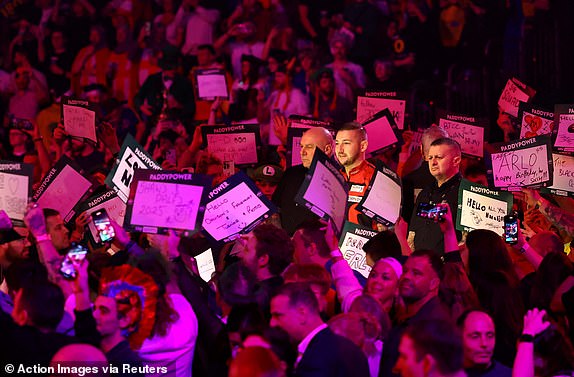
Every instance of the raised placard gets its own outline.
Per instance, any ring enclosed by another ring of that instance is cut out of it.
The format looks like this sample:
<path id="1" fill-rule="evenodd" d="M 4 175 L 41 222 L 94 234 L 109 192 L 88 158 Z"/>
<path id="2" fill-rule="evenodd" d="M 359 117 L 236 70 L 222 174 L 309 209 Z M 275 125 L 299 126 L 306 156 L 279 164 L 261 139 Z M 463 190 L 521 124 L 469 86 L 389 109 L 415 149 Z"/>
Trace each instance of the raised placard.
<path id="1" fill-rule="evenodd" d="M 552 155 L 554 169 L 553 174 L 553 183 L 551 186 L 541 189 L 542 192 L 546 192 L 557 195 L 574 197 L 574 156 L 554 153 Z"/>
<path id="2" fill-rule="evenodd" d="M 346 205 L 348 193 L 345 181 L 334 162 L 327 157 L 321 150 L 316 149 L 313 158 L 312 162 L 303 182 L 295 198 L 296 203 L 303 205 L 318 216 L 332 221 L 337 231 L 341 232 L 345 219 L 346 209 Z"/>
<path id="3" fill-rule="evenodd" d="M 370 90 L 366 90 L 365 96 L 359 96 L 357 102 L 357 122 L 362 123 L 382 110 L 387 109 L 389 110 L 398 129 L 403 130 L 405 122 L 406 102 L 402 93 L 392 91 L 388 92 Z"/>
<path id="4" fill-rule="evenodd" d="M 553 172 L 551 141 L 549 136 L 545 135 L 513 142 L 493 145 L 494 152 L 490 153 L 488 174 L 493 187 L 511 190 L 517 189 L 521 187 L 544 187 L 552 184 Z"/>
<path id="5" fill-rule="evenodd" d="M 551 134 L 554 127 L 554 113 L 539 108 L 527 103 L 520 103 L 519 110 L 519 120 L 521 125 L 520 138 L 528 138 L 542 135 Z"/>
<path id="6" fill-rule="evenodd" d="M 96 114 L 92 105 L 87 100 L 75 99 L 64 97 L 61 104 L 61 116 L 65 131 L 69 135 L 73 137 L 77 137 L 89 140 L 94 143 L 97 143 L 96 128 Z"/>
<path id="7" fill-rule="evenodd" d="M 78 212 L 85 212 L 90 215 L 96 211 L 103 209 L 105 209 L 110 219 L 115 220 L 121 227 L 123 224 L 126 211 L 126 204 L 118 196 L 115 190 L 109 190 L 101 194 L 89 198 L 80 205 Z M 93 242 L 96 244 L 102 243 L 101 242 L 98 236 L 98 232 L 92 220 L 88 224 L 88 228 Z"/>
<path id="8" fill-rule="evenodd" d="M 216 271 L 212 250 L 211 248 L 210 248 L 195 257 L 200 277 L 206 282 L 210 281 L 214 272 Z"/>
<path id="9" fill-rule="evenodd" d="M 207 147 L 208 152 L 216 156 L 222 161 L 234 161 L 236 166 L 244 167 L 258 164 L 258 153 L 261 143 L 259 129 L 259 125 L 253 124 L 235 124 L 228 126 L 224 125 L 210 126 L 202 126 L 201 129 L 205 146 Z"/>
<path id="10" fill-rule="evenodd" d="M 400 213 L 402 193 L 400 180 L 397 174 L 384 166 L 381 170 L 376 170 L 373 175 L 370 181 L 371 183 L 361 201 L 356 208 L 358 210 L 378 222 L 387 226 L 395 223 L 398 218 Z"/>
<path id="11" fill-rule="evenodd" d="M 199 100 L 204 100 L 211 101 L 217 98 L 228 99 L 229 97 L 227 78 L 225 71 L 220 69 L 199 69 L 194 71 L 195 77 L 196 92 Z"/>
<path id="12" fill-rule="evenodd" d="M 51 168 L 42 180 L 40 185 L 34 194 L 32 198 L 41 208 L 50 208 L 59 212 L 66 223 L 76 214 L 74 207 L 91 193 L 92 188 L 92 184 L 75 165 L 71 160 L 64 156 Z"/>
<path id="13" fill-rule="evenodd" d="M 460 144 L 462 153 L 466 156 L 480 159 L 484 158 L 484 149 L 485 131 L 484 126 L 486 122 L 483 120 L 475 117 L 458 114 L 451 114 L 443 112 L 439 114 L 439 126 L 448 132 L 449 137 L 455 140 Z"/>
<path id="14" fill-rule="evenodd" d="M 374 155 L 394 146 L 398 143 L 397 127 L 389 110 L 388 109 L 384 109 L 375 114 L 374 116 L 366 120 L 363 124 L 368 137 L 368 144 L 366 153 L 370 155 Z"/>
<path id="15" fill-rule="evenodd" d="M 515 117 L 518 117 L 519 106 L 520 102 L 529 102 L 535 94 L 537 92 L 520 81 L 516 77 L 508 80 L 502 92 L 498 102 L 498 106 L 502 111 Z"/>
<path id="16" fill-rule="evenodd" d="M 132 136 L 128 134 L 125 139 L 119 154 L 119 159 L 109 174 L 106 178 L 105 183 L 116 191 L 121 199 L 126 203 L 130 193 L 130 189 L 134 175 L 136 169 L 146 169 L 161 170 L 161 166 L 156 162 Z"/>
<path id="17" fill-rule="evenodd" d="M 564 154 L 574 155 L 574 105 L 555 105 L 555 113 L 553 133 L 553 138 L 554 142 L 553 145 L 554 151 Z"/>
<path id="18" fill-rule="evenodd" d="M 24 226 L 24 217 L 28 200 L 31 194 L 33 171 L 33 165 L 23 163 L 7 161 L 0 161 L 0 209 L 4 210 L 15 226 Z"/>
<path id="19" fill-rule="evenodd" d="M 339 247 L 344 258 L 352 269 L 357 271 L 367 279 L 372 268 L 366 263 L 366 254 L 363 249 L 364 244 L 376 235 L 378 233 L 371 229 L 365 228 L 353 223 L 345 222 L 339 242 Z"/>
<path id="20" fill-rule="evenodd" d="M 182 173 L 175 171 L 163 171 L 159 172 L 147 169 L 143 170 L 137 169 L 135 173 L 129 199 L 127 205 L 124 227 L 128 230 L 149 233 L 166 233 L 168 229 L 187 231 L 191 233 L 200 229 L 205 208 L 202 204 L 207 200 L 207 194 L 211 185 L 212 177 L 200 174 Z"/>
<path id="21" fill-rule="evenodd" d="M 208 195 L 202 226 L 208 237 L 215 243 L 224 243 L 235 239 L 242 233 L 246 233 L 277 211 L 276 207 L 260 191 L 252 180 L 244 172 L 238 172 L 213 189 Z"/>
<path id="22" fill-rule="evenodd" d="M 481 185 L 463 179 L 459 187 L 459 198 L 456 222 L 456 229 L 463 231 L 471 231 L 475 229 L 485 229 L 490 230 L 500 235 L 504 234 L 504 217 L 512 211 L 513 201 L 513 195 L 509 192 L 493 190 Z"/>

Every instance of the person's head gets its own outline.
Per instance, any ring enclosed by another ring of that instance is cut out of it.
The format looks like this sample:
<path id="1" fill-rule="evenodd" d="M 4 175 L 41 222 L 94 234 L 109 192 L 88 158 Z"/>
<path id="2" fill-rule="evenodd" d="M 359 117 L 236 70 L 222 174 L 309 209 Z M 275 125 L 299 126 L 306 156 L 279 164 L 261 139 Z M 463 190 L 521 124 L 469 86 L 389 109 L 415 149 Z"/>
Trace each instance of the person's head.
<path id="1" fill-rule="evenodd" d="M 469 258 L 468 263 L 469 273 L 469 277 L 473 282 L 473 278 L 478 277 L 486 273 L 498 270 L 503 271 L 509 274 L 514 274 L 512 262 L 504 241 L 500 236 L 491 230 L 481 229 L 470 231 L 465 242 L 468 249 Z"/>
<path id="2" fill-rule="evenodd" d="M 213 45 L 208 44 L 204 44 L 199 46 L 198 45 L 197 54 L 198 67 L 208 67 L 212 65 L 215 61 L 216 53 Z"/>
<path id="3" fill-rule="evenodd" d="M 335 83 L 333 71 L 330 69 L 326 68 L 321 70 L 317 74 L 316 80 L 318 89 L 321 94 L 329 97 L 333 95 L 335 91 Z"/>
<path id="4" fill-rule="evenodd" d="M 316 63 L 315 54 L 313 50 L 309 48 L 305 48 L 307 49 L 302 49 L 299 53 L 298 58 L 300 62 L 301 67 L 305 72 L 309 72 L 310 71 L 314 68 Z"/>
<path id="5" fill-rule="evenodd" d="M 209 154 L 202 154 L 198 160 L 196 164 L 196 173 L 200 174 L 204 174 L 208 175 L 213 178 L 212 187 L 215 187 L 224 181 L 225 179 L 223 168 L 223 163 L 217 156 L 207 153 Z"/>
<path id="6" fill-rule="evenodd" d="M 368 144 L 366 131 L 359 123 L 351 122 L 343 125 L 336 134 L 335 144 L 337 161 L 347 170 L 350 170 L 359 165 L 365 160 L 365 154 Z"/>
<path id="7" fill-rule="evenodd" d="M 56 250 L 61 251 L 67 249 L 70 245 L 69 230 L 65 225 L 61 216 L 58 211 L 49 208 L 45 208 L 43 211 L 46 224 L 46 229 L 49 235 Z"/>
<path id="8" fill-rule="evenodd" d="M 468 276 L 462 264 L 456 263 L 445 263 L 443 270 L 443 274 L 439 289 L 439 298 L 444 305 L 449 309 L 452 318 L 457 318 L 466 311 L 473 308 L 479 307 L 479 302 L 475 291 L 469 280 Z"/>
<path id="9" fill-rule="evenodd" d="M 283 174 L 283 170 L 278 166 L 269 164 L 265 164 L 258 167 L 249 175 L 254 181 L 259 190 L 269 199 L 271 200 L 272 196 L 276 189 L 278 184 L 281 179 Z"/>
<path id="10" fill-rule="evenodd" d="M 431 250 L 417 250 L 409 256 L 404 266 L 403 273 L 399 283 L 399 292 L 404 301 L 408 304 L 417 302 L 437 296 L 442 275 L 443 263 L 437 253 Z"/>
<path id="11" fill-rule="evenodd" d="M 346 60 L 349 47 L 348 39 L 340 35 L 336 35 L 338 36 L 333 37 L 330 43 L 330 51 L 335 61 Z"/>
<path id="12" fill-rule="evenodd" d="M 534 364 L 536 376 L 549 377 L 559 375 L 561 376 L 565 374 L 559 372 L 574 370 L 574 348 L 566 333 L 550 318 L 545 318 L 552 323 L 548 328 L 534 338 Z"/>
<path id="13" fill-rule="evenodd" d="M 65 374 L 66 376 L 75 377 L 81 377 L 85 376 L 85 368 L 94 366 L 100 373 L 95 374 L 96 377 L 104 375 L 101 366 L 109 364 L 105 355 L 100 349 L 99 349 L 91 345 L 75 343 L 64 346 L 53 355 L 50 366 L 57 370 L 61 364 L 70 367 L 75 366 L 79 368 L 69 368 L 74 372 Z"/>
<path id="14" fill-rule="evenodd" d="M 28 248 L 30 244 L 25 237 L 13 229 L 9 229 L 0 231 L 0 266 L 6 268 L 10 266 L 11 264 L 21 260 L 26 260 L 29 256 L 29 252 Z"/>
<path id="15" fill-rule="evenodd" d="M 325 235 L 324 224 L 323 224 L 317 220 L 310 220 L 304 222 L 299 225 L 292 238 L 294 247 L 294 261 L 297 263 L 315 263 L 324 264 L 330 257 L 330 250 L 325 239 Z"/>
<path id="16" fill-rule="evenodd" d="M 484 186 L 488 186 L 487 172 L 483 164 L 471 164 L 465 169 L 464 173 L 464 177 L 471 182 L 479 184 Z"/>
<path id="17" fill-rule="evenodd" d="M 540 256 L 544 257 L 548 254 L 552 252 L 560 252 L 564 253 L 564 244 L 561 238 L 553 232 L 549 231 L 543 231 L 537 233 L 529 239 L 529 244 Z"/>
<path id="18" fill-rule="evenodd" d="M 270 349 L 258 346 L 254 346 L 252 347 L 248 347 L 241 351 L 232 361 L 229 368 L 229 377 L 241 377 L 245 376 L 260 377 L 285 377 L 285 371 L 283 365 L 278 357 Z"/>
<path id="19" fill-rule="evenodd" d="M 22 67 L 18 67 L 15 72 L 15 83 L 18 90 L 25 90 L 29 88 L 29 86 L 31 78 L 31 73 L 29 69 L 27 68 Z"/>
<path id="20" fill-rule="evenodd" d="M 55 51 L 59 51 L 65 48 L 66 46 L 66 39 L 65 34 L 62 29 L 54 29 L 51 34 L 50 39 L 52 46 Z"/>
<path id="21" fill-rule="evenodd" d="M 374 70 L 376 79 L 380 82 L 384 82 L 390 78 L 393 72 L 393 62 L 388 60 L 385 60 L 379 59 L 375 61 L 374 66 Z"/>
<path id="22" fill-rule="evenodd" d="M 274 74 L 274 83 L 275 89 L 279 90 L 283 90 L 287 89 L 290 85 L 290 79 L 289 73 L 284 65 L 279 65 L 277 68 L 276 72 Z"/>
<path id="23" fill-rule="evenodd" d="M 37 261 L 26 259 L 24 260 L 18 260 L 12 263 L 5 271 L 4 275 L 9 294 L 13 300 L 15 295 L 24 285 L 31 284 L 48 282 L 48 273 L 45 265 Z"/>
<path id="24" fill-rule="evenodd" d="M 405 377 L 446 376 L 454 374 L 461 371 L 463 366 L 463 358 L 462 343 L 460 335 L 455 328 L 450 322 L 442 320 L 421 320 L 415 322 L 409 326 L 401 338 L 399 349 L 399 356 L 393 371 Z"/>
<path id="25" fill-rule="evenodd" d="M 440 185 L 458 173 L 459 171 L 461 160 L 461 149 L 459 144 L 455 140 L 448 138 L 443 138 L 432 141 L 427 158 L 431 175 L 433 175 Z"/>
<path id="26" fill-rule="evenodd" d="M 530 293 L 530 304 L 534 307 L 549 310 L 551 301 L 557 289 L 567 277 L 571 275 L 574 268 L 572 263 L 567 255 L 563 251 L 547 253 L 538 267 Z"/>
<path id="27" fill-rule="evenodd" d="M 394 258 L 398 260 L 402 256 L 401 246 L 395 233 L 389 230 L 385 230 L 376 234 L 375 236 L 366 242 L 363 246 L 363 250 L 366 255 L 366 261 L 368 265 L 372 267 L 380 259 L 388 257 Z"/>
<path id="28" fill-rule="evenodd" d="M 424 161 L 427 158 L 430 146 L 435 140 L 443 138 L 448 138 L 449 136 L 447 132 L 442 128 L 435 125 L 431 125 L 430 127 L 424 130 L 421 139 L 421 151 Z"/>
<path id="29" fill-rule="evenodd" d="M 464 368 L 474 368 L 485 369 L 489 367 L 492 361 L 495 345 L 495 328 L 493 320 L 488 313 L 480 310 L 473 309 L 465 312 L 458 318 L 457 323 L 459 329 L 462 335 L 464 360 Z"/>
<path id="30" fill-rule="evenodd" d="M 287 267 L 283 273 L 283 278 L 285 283 L 307 283 L 317 298 L 320 312 L 325 312 L 327 305 L 327 297 L 331 284 L 331 277 L 328 271 L 322 265 L 314 263 L 308 263 L 304 264 L 292 263 Z"/>
<path id="31" fill-rule="evenodd" d="M 366 353 L 370 345 L 371 349 L 374 341 L 380 338 L 381 328 L 375 317 L 366 313 L 360 313 L 355 312 L 351 313 L 345 313 L 339 314 L 331 318 L 328 323 L 329 328 L 336 334 L 344 337 L 350 340 Z"/>
<path id="32" fill-rule="evenodd" d="M 256 277 L 251 270 L 241 263 L 233 263 L 225 269 L 217 279 L 217 290 L 216 290 L 218 301 L 224 303 L 228 307 L 232 307 L 240 305 L 244 305 L 250 303 L 255 302 L 255 297 L 254 295 L 256 283 Z"/>
<path id="33" fill-rule="evenodd" d="M 371 296 L 363 294 L 357 297 L 352 303 L 349 309 L 349 313 L 363 313 L 374 317 L 380 326 L 380 339 L 385 340 L 392 327 L 390 316 L 384 309 L 382 305 L 378 300 Z"/>
<path id="34" fill-rule="evenodd" d="M 398 284 L 403 271 L 401 264 L 395 258 L 383 258 L 376 262 L 369 274 L 365 288 L 364 293 L 374 297 L 385 306 L 387 306 L 392 303 L 394 297 L 397 292 Z"/>
<path id="35" fill-rule="evenodd" d="M 16 293 L 14 299 L 14 307 L 12 313 L 12 317 L 16 323 L 22 326 L 27 325 L 35 327 L 46 332 L 51 332 L 56 329 L 64 314 L 64 306 L 65 300 L 64 295 L 59 286 L 51 282 L 45 281 L 35 281 L 21 287 Z"/>
<path id="36" fill-rule="evenodd" d="M 290 283 L 284 285 L 278 289 L 271 301 L 271 320 L 270 325 L 273 327 L 279 327 L 286 331 L 293 340 L 297 343 L 304 339 L 312 330 L 322 323 L 317 300 L 314 294 L 307 284 L 303 283 Z"/>
<path id="37" fill-rule="evenodd" d="M 31 139 L 31 136 L 23 130 L 15 128 L 11 128 L 9 131 L 9 143 L 12 148 L 16 151 L 18 149 L 22 148 L 26 149 L 26 147 Z"/>
<path id="38" fill-rule="evenodd" d="M 243 249 L 240 255 L 241 262 L 246 266 L 261 280 L 274 276 L 279 276 L 292 261 L 294 251 L 292 241 L 284 230 L 270 224 L 260 224 L 249 233 L 241 238 L 243 245 Z"/>
<path id="39" fill-rule="evenodd" d="M 94 305 L 93 316 L 95 320 L 97 329 L 103 338 L 107 337 L 120 335 L 122 329 L 127 327 L 129 319 L 118 311 L 118 306 L 115 298 L 104 296 L 98 296 L 95 301 Z"/>
<path id="40" fill-rule="evenodd" d="M 97 48 L 105 44 L 105 29 L 101 26 L 92 26 L 90 30 L 89 39 L 90 44 L 95 47 Z"/>
<path id="41" fill-rule="evenodd" d="M 303 166 L 309 168 L 311 164 L 314 154 L 316 148 L 318 148 L 328 156 L 332 156 L 333 152 L 333 138 L 330 132 L 326 129 L 322 127 L 313 127 L 304 133 L 300 141 L 301 146 L 300 155 Z"/>
<path id="42" fill-rule="evenodd" d="M 240 304 L 232 307 L 227 318 L 226 329 L 229 336 L 229 340 L 233 356 L 244 346 L 244 341 L 251 336 L 262 336 L 267 326 L 265 318 L 261 308 L 257 303 L 250 303 L 246 304 Z"/>

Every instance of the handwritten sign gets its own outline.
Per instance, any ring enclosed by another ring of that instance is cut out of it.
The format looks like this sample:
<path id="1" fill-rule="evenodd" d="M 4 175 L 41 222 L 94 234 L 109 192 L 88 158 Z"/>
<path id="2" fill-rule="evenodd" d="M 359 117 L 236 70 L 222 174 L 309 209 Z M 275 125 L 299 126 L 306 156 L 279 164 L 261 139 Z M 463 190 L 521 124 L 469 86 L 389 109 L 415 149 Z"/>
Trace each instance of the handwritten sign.
<path id="1" fill-rule="evenodd" d="M 383 167 L 382 170 L 376 170 L 371 180 L 372 184 L 368 188 L 365 194 L 356 209 L 362 212 L 371 218 L 378 222 L 388 226 L 395 223 L 399 216 L 401 207 L 402 192 L 400 182 L 398 175 L 390 169 Z"/>
<path id="2" fill-rule="evenodd" d="M 258 189 L 245 173 L 239 172 L 228 179 L 218 186 L 213 189 L 208 195 L 202 226 L 205 231 L 211 240 L 216 243 L 227 242 L 236 238 L 242 233 L 246 233 L 250 231 L 257 225 L 271 215 L 276 212 L 276 208 Z"/>
<path id="3" fill-rule="evenodd" d="M 200 100 L 206 100 L 211 101 L 217 98 L 222 98 L 229 99 L 229 94 L 227 80 L 227 78 L 224 70 L 218 69 L 209 69 L 205 70 L 195 70 L 195 79 L 197 95 Z"/>
<path id="4" fill-rule="evenodd" d="M 387 92 L 367 91 L 364 96 L 359 96 L 357 104 L 357 122 L 362 123 L 376 114 L 382 110 L 387 109 L 389 110 L 398 129 L 403 130 L 405 122 L 406 102 L 402 97 L 402 94 L 395 92 Z"/>
<path id="5" fill-rule="evenodd" d="M 130 193 L 130 189 L 136 169 L 146 169 L 161 170 L 161 168 L 144 149 L 141 145 L 138 144 L 132 136 L 128 134 L 125 139 L 119 155 L 119 161 L 113 168 L 106 178 L 105 183 L 116 191 L 121 199 L 126 203 Z"/>
<path id="6" fill-rule="evenodd" d="M 136 170 L 127 206 L 124 227 L 130 231 L 138 231 L 148 233 L 166 233 L 168 229 L 191 231 L 198 230 L 201 224 L 204 207 L 200 204 L 205 202 L 208 190 L 211 184 L 211 177 L 199 174 L 183 173 L 175 171 L 164 171 L 158 172 L 146 169 L 144 170 Z"/>
<path id="7" fill-rule="evenodd" d="M 538 137 L 526 139 L 504 144 L 493 145 L 496 152 L 491 153 L 490 158 L 491 169 L 487 170 L 494 187 L 512 190 L 521 187 L 544 187 L 552 184 L 553 172 L 553 166 L 551 156 L 550 136 L 538 136 Z"/>
<path id="8" fill-rule="evenodd" d="M 372 118 L 367 119 L 364 124 L 363 124 L 368 137 L 368 144 L 366 152 L 367 154 L 374 155 L 383 151 L 397 144 L 398 142 L 398 138 L 395 124 L 392 115 L 388 109 L 385 109 L 375 114 Z"/>
<path id="9" fill-rule="evenodd" d="M 543 192 L 548 192 L 552 194 L 563 196 L 574 196 L 574 156 L 553 153 L 552 156 L 554 169 L 553 176 L 553 185 L 540 190 Z"/>
<path id="10" fill-rule="evenodd" d="M 555 120 L 554 122 L 555 126 L 553 130 L 554 150 L 566 154 L 574 154 L 574 105 L 555 105 Z"/>
<path id="11" fill-rule="evenodd" d="M 53 209 L 59 212 L 63 219 L 67 222 L 75 215 L 74 207 L 84 198 L 90 194 L 92 187 L 92 183 L 81 174 L 80 169 L 76 168 L 72 161 L 64 156 L 50 170 L 42 180 L 40 185 L 34 194 L 32 198 L 40 207 Z"/>
<path id="12" fill-rule="evenodd" d="M 201 130 L 204 142 L 206 144 L 208 152 L 218 157 L 223 161 L 234 161 L 236 166 L 252 166 L 258 164 L 258 152 L 261 144 L 259 130 L 259 125 L 249 125 L 237 124 L 229 126 L 202 126 Z"/>
<path id="13" fill-rule="evenodd" d="M 15 226 L 23 226 L 25 221 L 23 221 L 26 208 L 31 191 L 33 171 L 33 165 L 8 161 L 0 161 L 0 208 L 4 210 Z"/>
<path id="14" fill-rule="evenodd" d="M 212 276 L 215 271 L 215 265 L 211 248 L 210 248 L 196 256 L 195 257 L 198 269 L 199 274 L 202 279 L 207 282 L 211 281 Z"/>
<path id="15" fill-rule="evenodd" d="M 484 132 L 484 121 L 471 116 L 442 113 L 444 114 L 439 115 L 439 126 L 448 132 L 449 137 L 455 140 L 460 144 L 462 153 L 467 156 L 482 159 L 484 156 L 484 141 L 485 137 Z"/>
<path id="16" fill-rule="evenodd" d="M 61 112 L 63 125 L 65 130 L 70 136 L 83 138 L 92 141 L 93 143 L 97 143 L 96 129 L 95 127 L 96 117 L 95 112 L 89 102 L 85 100 L 75 99 L 65 97 L 62 99 Z"/>
<path id="17" fill-rule="evenodd" d="M 78 211 L 79 212 L 86 212 L 90 215 L 98 210 L 105 209 L 109 217 L 118 223 L 120 226 L 123 225 L 126 211 L 126 204 L 118 196 L 114 190 L 109 190 L 102 194 L 88 198 L 85 202 L 84 201 Z M 92 241 L 96 244 L 100 244 L 100 240 L 98 236 L 98 232 L 93 222 L 91 220 L 88 224 L 88 228 L 92 237 Z"/>
<path id="18" fill-rule="evenodd" d="M 521 123 L 521 127 L 520 138 L 528 138 L 552 133 L 554 126 L 554 112 L 549 112 L 533 106 L 533 105 L 521 102 L 519 106 L 519 120 Z"/>
<path id="19" fill-rule="evenodd" d="M 490 230 L 500 235 L 504 234 L 504 217 L 512 211 L 513 199 L 513 195 L 507 192 L 492 190 L 487 187 L 481 185 L 475 184 L 463 179 L 459 187 L 459 198 L 456 225 L 457 229 L 463 231 L 470 231 L 476 229 L 485 229 Z"/>
<path id="20" fill-rule="evenodd" d="M 345 222 L 339 242 L 339 246 L 344 258 L 352 269 L 357 271 L 362 274 L 367 279 L 372 268 L 366 263 L 366 254 L 363 250 L 363 245 L 377 234 L 377 232 L 371 229 L 365 228 L 353 223 Z"/>
<path id="21" fill-rule="evenodd" d="M 301 142 L 302 136 L 307 129 L 303 128 L 289 128 L 287 136 L 287 167 L 295 166 L 302 164 L 301 155 L 300 157 L 301 147 Z"/>
<path id="22" fill-rule="evenodd" d="M 502 111 L 515 117 L 518 117 L 519 106 L 520 102 L 529 102 L 531 98 L 535 95 L 536 91 L 515 78 L 513 78 L 508 80 L 504 89 L 503 90 L 498 102 L 498 105 Z"/>
<path id="23" fill-rule="evenodd" d="M 295 198 L 296 202 L 306 207 L 320 217 L 327 219 L 331 219 L 337 230 L 341 231 L 345 220 L 346 206 L 348 191 L 343 176 L 338 170 L 337 166 L 320 150 L 316 149 L 308 172 Z"/>

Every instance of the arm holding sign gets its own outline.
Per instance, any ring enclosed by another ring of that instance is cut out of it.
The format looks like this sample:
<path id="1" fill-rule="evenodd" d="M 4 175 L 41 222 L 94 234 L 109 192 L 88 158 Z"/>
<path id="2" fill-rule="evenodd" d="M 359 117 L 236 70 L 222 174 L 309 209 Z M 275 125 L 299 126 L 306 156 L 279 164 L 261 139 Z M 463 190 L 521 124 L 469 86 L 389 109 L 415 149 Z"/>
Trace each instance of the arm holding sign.
<path id="1" fill-rule="evenodd" d="M 145 254 L 145 252 L 136 242 L 132 241 L 129 235 L 124 228 L 119 225 L 114 219 L 110 219 L 110 223 L 114 229 L 115 235 L 112 241 L 113 245 L 114 245 L 127 253 L 132 256 L 136 257 L 141 256 Z M 117 253 L 113 255 L 120 254 Z"/>
<path id="2" fill-rule="evenodd" d="M 177 166 L 179 169 L 189 167 L 194 165 L 196 160 L 197 155 L 203 143 L 203 138 L 200 125 L 195 127 L 195 128 L 191 143 L 185 150 L 177 161 Z"/>

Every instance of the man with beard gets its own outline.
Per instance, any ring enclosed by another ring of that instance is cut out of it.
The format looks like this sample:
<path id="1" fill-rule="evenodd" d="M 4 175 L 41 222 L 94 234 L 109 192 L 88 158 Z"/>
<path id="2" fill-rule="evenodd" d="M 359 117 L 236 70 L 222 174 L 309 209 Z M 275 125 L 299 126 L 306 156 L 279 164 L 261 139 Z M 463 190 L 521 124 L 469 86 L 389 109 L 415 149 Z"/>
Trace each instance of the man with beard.
<path id="1" fill-rule="evenodd" d="M 0 267 L 4 272 L 10 265 L 16 261 L 26 259 L 29 257 L 28 247 L 31 245 L 25 237 L 12 228 L 10 229 L 0 231 Z"/>
<path id="2" fill-rule="evenodd" d="M 430 250 L 417 250 L 410 255 L 404 266 L 403 273 L 399 282 L 399 294 L 405 304 L 402 321 L 392 328 L 386 341 L 381 360 L 379 376 L 393 376 L 392 371 L 399 355 L 399 343 L 402 335 L 410 324 L 423 320 L 451 320 L 448 312 L 438 298 L 439 287 L 442 276 L 443 263 L 438 254 Z"/>
<path id="3" fill-rule="evenodd" d="M 54 131 L 54 139 L 58 148 L 57 159 L 58 159 L 65 153 L 70 158 L 83 170 L 87 172 L 90 172 L 104 163 L 104 154 L 96 149 L 93 144 L 82 138 L 70 136 L 66 133 L 61 123 Z"/>

